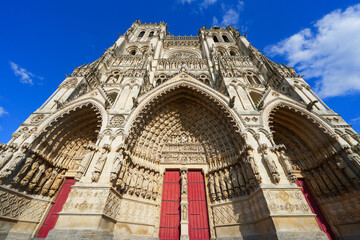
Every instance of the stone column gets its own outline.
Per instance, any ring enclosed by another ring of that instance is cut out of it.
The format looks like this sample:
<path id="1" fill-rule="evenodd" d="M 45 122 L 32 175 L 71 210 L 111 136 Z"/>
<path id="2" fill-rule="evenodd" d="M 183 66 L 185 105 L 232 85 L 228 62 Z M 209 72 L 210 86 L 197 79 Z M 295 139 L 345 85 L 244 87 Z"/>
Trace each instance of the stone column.
<path id="1" fill-rule="evenodd" d="M 188 205 L 187 186 L 187 173 L 188 173 L 187 169 L 183 168 L 182 170 L 181 168 L 181 203 L 180 201 L 181 208 L 181 222 L 180 220 L 181 228 L 181 234 L 180 239 L 183 240 L 188 240 L 189 238 L 189 234 L 188 227 L 189 229 L 188 212 Z"/>

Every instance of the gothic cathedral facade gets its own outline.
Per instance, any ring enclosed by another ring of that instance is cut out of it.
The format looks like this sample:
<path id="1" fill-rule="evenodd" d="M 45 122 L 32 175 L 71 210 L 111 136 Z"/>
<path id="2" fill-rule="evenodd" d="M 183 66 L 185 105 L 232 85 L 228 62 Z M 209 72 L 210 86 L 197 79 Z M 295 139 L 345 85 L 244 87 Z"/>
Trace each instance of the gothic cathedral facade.
<path id="1" fill-rule="evenodd" d="M 273 62 L 252 45 L 233 27 L 200 28 L 197 36 L 174 36 L 168 33 L 166 23 L 147 24 L 136 21 L 100 58 L 93 62 L 76 68 L 59 86 L 52 96 L 21 125 L 7 144 L 0 144 L 0 239 L 134 239 L 360 239 L 360 135 L 316 95 L 300 75 L 291 67 Z"/>

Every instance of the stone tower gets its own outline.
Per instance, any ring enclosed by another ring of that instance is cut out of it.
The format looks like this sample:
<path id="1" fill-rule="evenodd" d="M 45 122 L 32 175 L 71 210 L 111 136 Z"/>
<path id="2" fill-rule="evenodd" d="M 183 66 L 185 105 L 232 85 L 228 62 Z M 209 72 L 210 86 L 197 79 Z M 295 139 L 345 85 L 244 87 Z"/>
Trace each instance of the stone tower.
<path id="1" fill-rule="evenodd" d="M 100 58 L 93 62 L 76 68 L 59 86 L 52 96 L 21 125 L 7 144 L 2 144 L 0 152 L 0 238 L 15 239 L 45 238 L 50 239 L 247 239 L 359 239 L 360 235 L 360 143 L 360 136 L 339 115 L 335 113 L 313 92 L 308 84 L 291 67 L 273 62 L 255 48 L 233 27 L 200 28 L 197 36 L 174 36 L 169 34 L 165 23 L 146 24 L 136 21 Z"/>

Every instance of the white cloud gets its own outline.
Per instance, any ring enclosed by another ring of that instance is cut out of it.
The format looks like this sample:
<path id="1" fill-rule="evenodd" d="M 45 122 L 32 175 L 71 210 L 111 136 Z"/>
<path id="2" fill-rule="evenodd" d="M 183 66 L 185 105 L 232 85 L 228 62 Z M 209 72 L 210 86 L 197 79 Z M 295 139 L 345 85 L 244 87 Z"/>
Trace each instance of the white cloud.
<path id="1" fill-rule="evenodd" d="M 331 97 L 356 93 L 360 93 L 360 49 L 359 45 L 360 41 L 360 4 L 349 7 L 343 11 L 338 9 L 326 15 L 314 24 L 314 30 L 307 28 L 274 45 L 266 47 L 265 50 L 270 56 L 280 55 L 285 57 L 290 65 L 294 66 L 301 74 L 305 74 L 305 77 L 316 79 L 315 91 L 322 97 Z"/>
<path id="2" fill-rule="evenodd" d="M 201 8 L 206 8 L 211 5 L 215 4 L 217 1 L 218 0 L 204 0 L 200 5 Z"/>
<path id="3" fill-rule="evenodd" d="M 350 122 L 351 123 L 355 124 L 356 123 L 360 123 L 360 117 L 356 117 L 358 118 L 351 119 Z"/>
<path id="4" fill-rule="evenodd" d="M 190 3 L 196 0 L 181 0 L 179 1 L 183 4 L 187 3 L 192 4 Z"/>
<path id="5" fill-rule="evenodd" d="M 9 63 L 11 68 L 16 76 L 20 77 L 20 82 L 25 84 L 34 85 L 33 78 L 36 78 L 35 77 L 41 80 L 43 79 L 42 77 L 38 76 L 35 75 L 24 68 L 23 68 L 17 64 L 11 61 Z"/>
<path id="6" fill-rule="evenodd" d="M 4 115 L 8 114 L 4 108 L 0 106 L 0 117 Z"/>
<path id="7" fill-rule="evenodd" d="M 224 4 L 221 6 L 224 13 L 222 17 L 222 19 L 220 23 L 217 18 L 214 15 L 213 20 L 213 25 L 219 25 L 223 27 L 230 25 L 237 26 L 238 26 L 240 17 L 240 13 L 244 8 L 244 2 L 239 0 L 236 6 L 237 7 L 228 7 Z"/>

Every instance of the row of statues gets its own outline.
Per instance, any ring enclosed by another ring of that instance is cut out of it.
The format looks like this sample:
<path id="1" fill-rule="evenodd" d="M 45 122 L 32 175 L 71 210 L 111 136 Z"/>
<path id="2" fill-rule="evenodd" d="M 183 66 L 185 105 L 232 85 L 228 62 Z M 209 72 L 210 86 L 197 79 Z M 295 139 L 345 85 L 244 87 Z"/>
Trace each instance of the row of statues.
<path id="1" fill-rule="evenodd" d="M 23 147 L 18 149 L 9 147 L 9 148 L 3 151 L 0 156 L 0 183 L 10 185 L 14 188 L 26 191 L 30 193 L 36 194 L 53 197 L 64 180 L 65 170 L 51 166 L 34 153 Z"/>

